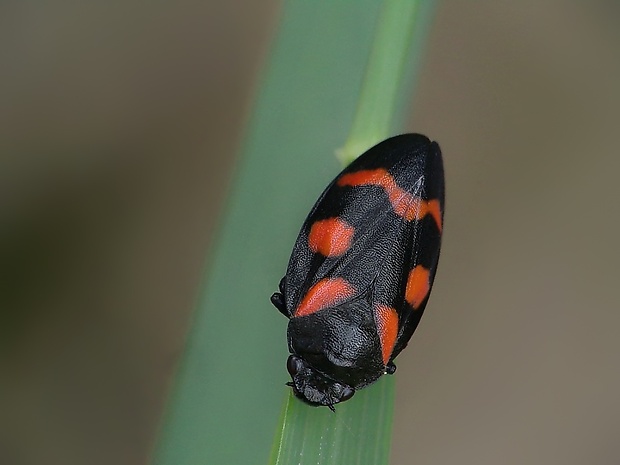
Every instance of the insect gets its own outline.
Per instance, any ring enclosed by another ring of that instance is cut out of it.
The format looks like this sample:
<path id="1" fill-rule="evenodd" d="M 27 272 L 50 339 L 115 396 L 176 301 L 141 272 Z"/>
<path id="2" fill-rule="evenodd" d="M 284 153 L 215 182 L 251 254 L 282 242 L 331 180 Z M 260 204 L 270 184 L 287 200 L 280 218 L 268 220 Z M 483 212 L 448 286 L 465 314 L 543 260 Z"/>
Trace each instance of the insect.
<path id="1" fill-rule="evenodd" d="M 275 307 L 289 319 L 287 334 L 289 353 L 287 369 L 292 379 L 289 383 L 296 397 L 312 405 L 329 407 L 352 398 L 356 390 L 369 385 L 385 374 L 392 374 L 397 370 L 393 360 L 407 345 L 419 322 L 429 297 L 438 262 L 443 222 L 444 198 L 444 179 L 442 157 L 438 144 L 419 134 L 403 134 L 388 139 L 371 148 L 345 168 L 325 189 L 307 217 L 295 242 L 286 273 L 271 300 Z"/>

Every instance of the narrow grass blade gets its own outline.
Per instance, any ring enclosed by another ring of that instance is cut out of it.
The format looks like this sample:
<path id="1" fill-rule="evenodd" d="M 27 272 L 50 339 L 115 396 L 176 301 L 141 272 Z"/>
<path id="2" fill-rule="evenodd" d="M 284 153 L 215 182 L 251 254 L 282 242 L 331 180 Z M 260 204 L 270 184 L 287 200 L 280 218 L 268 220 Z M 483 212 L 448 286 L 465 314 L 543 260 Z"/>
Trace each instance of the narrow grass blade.
<path id="1" fill-rule="evenodd" d="M 376 465 L 385 463 L 390 451 L 393 410 L 394 382 L 393 378 L 384 378 L 370 387 L 355 394 L 355 401 L 337 405 L 335 414 L 326 408 L 312 408 L 300 402 L 289 392 L 285 401 L 281 419 L 282 427 L 274 442 L 270 463 L 279 465 L 298 464 L 319 464 Z"/>
<path id="2" fill-rule="evenodd" d="M 275 465 L 298 464 L 348 464 L 355 465 L 368 464 L 377 465 L 389 463 L 394 394 L 394 380 L 390 377 L 383 377 L 375 385 L 357 392 L 352 400 L 338 405 L 335 414 L 324 408 L 312 408 L 300 402 L 289 393 L 285 401 L 279 429 L 275 435 L 270 464 Z M 389 136 L 402 112 L 402 95 L 407 95 L 410 87 L 405 85 L 406 76 L 410 84 L 414 60 L 410 52 L 421 48 L 412 46 L 413 40 L 423 40 L 417 29 L 427 30 L 426 23 L 430 17 L 430 2 L 398 0 L 385 0 L 382 6 L 359 100 L 356 115 L 345 145 L 337 154 L 345 165 L 372 145 Z"/>
<path id="3" fill-rule="evenodd" d="M 225 214 L 212 251 L 204 285 L 194 315 L 185 352 L 180 363 L 153 459 L 158 465 L 212 464 L 241 465 L 267 463 L 286 382 L 286 319 L 271 306 L 269 300 L 285 270 L 288 257 L 298 230 L 316 197 L 339 168 L 333 151 L 342 144 L 352 123 L 381 3 L 370 0 L 351 0 L 341 2 L 318 2 L 292 1 L 285 3 L 279 30 L 274 41 L 270 58 L 261 81 Z"/>

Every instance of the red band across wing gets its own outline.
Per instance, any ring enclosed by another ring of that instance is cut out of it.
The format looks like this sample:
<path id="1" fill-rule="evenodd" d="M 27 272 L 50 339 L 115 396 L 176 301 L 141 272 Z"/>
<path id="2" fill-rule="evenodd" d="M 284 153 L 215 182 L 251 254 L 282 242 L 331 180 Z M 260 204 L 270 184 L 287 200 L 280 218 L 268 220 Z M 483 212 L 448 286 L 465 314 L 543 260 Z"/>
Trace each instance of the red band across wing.
<path id="1" fill-rule="evenodd" d="M 441 207 L 439 201 L 436 199 L 426 201 L 418 197 L 413 195 L 399 187 L 388 171 L 382 168 L 370 170 L 361 170 L 356 172 L 344 174 L 337 182 L 339 186 L 349 186 L 374 185 L 382 187 L 387 194 L 396 214 L 404 218 L 409 221 L 415 220 L 419 220 L 430 214 L 436 223 L 440 232 L 442 229 L 442 222 Z"/>
<path id="2" fill-rule="evenodd" d="M 304 297 L 301 303 L 295 312 L 295 317 L 307 316 L 325 308 L 331 307 L 343 302 L 352 297 L 355 293 L 355 288 L 343 278 L 324 278 L 312 286 Z"/>
<path id="3" fill-rule="evenodd" d="M 384 365 L 388 363 L 395 345 L 398 333 L 398 315 L 395 309 L 385 305 L 378 304 L 375 309 L 375 317 L 382 350 L 382 356 Z"/>
<path id="4" fill-rule="evenodd" d="M 323 256 L 330 257 L 342 255 L 349 249 L 355 230 L 355 229 L 344 221 L 338 218 L 327 218 L 329 219 L 319 220 L 312 224 L 308 239 L 309 247 L 313 252 L 322 254 Z"/>

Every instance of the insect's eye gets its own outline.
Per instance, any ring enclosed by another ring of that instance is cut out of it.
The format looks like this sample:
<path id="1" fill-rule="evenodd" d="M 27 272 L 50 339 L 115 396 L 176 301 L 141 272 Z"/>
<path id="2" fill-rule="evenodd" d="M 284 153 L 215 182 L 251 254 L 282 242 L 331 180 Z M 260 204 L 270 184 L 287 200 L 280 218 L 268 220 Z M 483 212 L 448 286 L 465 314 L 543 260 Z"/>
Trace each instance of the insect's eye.
<path id="1" fill-rule="evenodd" d="M 302 360 L 298 357 L 294 355 L 290 355 L 287 361 L 287 370 L 291 376 L 292 377 L 293 377 L 303 368 L 303 364 Z"/>
<path id="2" fill-rule="evenodd" d="M 355 392 L 352 388 L 346 387 L 344 387 L 340 400 L 342 402 L 348 400 L 353 396 Z"/>

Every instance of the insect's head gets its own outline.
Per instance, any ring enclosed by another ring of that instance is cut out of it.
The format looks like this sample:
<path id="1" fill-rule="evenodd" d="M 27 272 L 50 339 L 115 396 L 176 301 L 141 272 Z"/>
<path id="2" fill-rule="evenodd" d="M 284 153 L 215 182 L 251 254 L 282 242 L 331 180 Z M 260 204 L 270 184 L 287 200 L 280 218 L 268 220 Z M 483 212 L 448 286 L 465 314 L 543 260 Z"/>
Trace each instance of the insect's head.
<path id="1" fill-rule="evenodd" d="M 303 359 L 296 355 L 290 355 L 287 362 L 287 369 L 293 381 L 286 384 L 291 386 L 296 397 L 309 404 L 315 406 L 327 406 L 334 411 L 333 405 L 348 400 L 354 395 L 355 391 L 353 388 L 345 384 L 337 382 L 316 370 Z"/>

